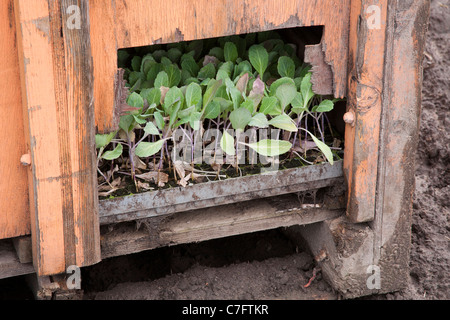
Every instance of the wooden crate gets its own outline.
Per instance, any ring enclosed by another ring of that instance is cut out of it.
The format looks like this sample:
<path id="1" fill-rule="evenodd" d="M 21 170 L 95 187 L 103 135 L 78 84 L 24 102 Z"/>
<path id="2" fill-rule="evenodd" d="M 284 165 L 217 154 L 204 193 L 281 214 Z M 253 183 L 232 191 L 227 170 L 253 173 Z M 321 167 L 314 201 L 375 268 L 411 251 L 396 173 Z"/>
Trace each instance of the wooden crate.
<path id="1" fill-rule="evenodd" d="M 349 297 L 372 293 L 366 286 L 365 265 L 380 265 L 384 285 L 379 292 L 398 289 L 405 282 L 408 264 L 412 199 L 414 187 L 414 156 L 418 133 L 423 48 L 429 8 L 429 0 L 268 0 L 176 1 L 131 0 L 99 1 L 77 0 L 7 0 L 0 5 L 2 44 L 4 78 L 0 105 L 4 115 L 0 119 L 3 136 L 7 137 L 0 163 L 0 173 L 8 178 L 0 184 L 0 239 L 31 234 L 35 270 L 40 275 L 63 273 L 69 265 L 88 266 L 100 261 L 102 256 L 99 221 L 99 204 L 96 185 L 95 133 L 109 132 L 118 126 L 118 118 L 113 96 L 117 70 L 117 50 L 123 48 L 297 27 L 324 26 L 321 44 L 305 47 L 305 59 L 313 65 L 313 80 L 315 92 L 347 98 L 344 171 L 348 191 L 346 216 L 312 224 L 302 230 L 314 253 L 326 252 L 328 258 L 320 261 L 325 273 L 335 287 Z M 347 244 L 353 249 L 343 255 L 336 241 Z M 351 268 L 345 265 L 352 259 L 359 262 Z"/>

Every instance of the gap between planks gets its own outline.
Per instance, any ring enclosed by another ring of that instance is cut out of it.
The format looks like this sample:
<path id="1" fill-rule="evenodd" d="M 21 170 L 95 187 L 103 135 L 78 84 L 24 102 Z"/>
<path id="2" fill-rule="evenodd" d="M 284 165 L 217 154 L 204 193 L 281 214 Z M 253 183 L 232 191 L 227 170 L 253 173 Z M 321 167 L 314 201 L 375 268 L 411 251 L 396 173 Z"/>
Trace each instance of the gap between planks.
<path id="1" fill-rule="evenodd" d="M 102 259 L 139 252 L 166 246 L 204 241 L 231 236 L 296 225 L 305 225 L 335 218 L 345 213 L 345 209 L 328 208 L 324 205 L 315 205 L 315 208 L 309 208 L 314 205 L 302 206 L 296 194 L 290 194 L 273 198 L 261 199 L 203 209 L 195 210 L 164 216 L 157 216 L 143 220 L 140 228 L 136 228 L 136 223 L 124 223 L 111 226 L 101 236 Z"/>

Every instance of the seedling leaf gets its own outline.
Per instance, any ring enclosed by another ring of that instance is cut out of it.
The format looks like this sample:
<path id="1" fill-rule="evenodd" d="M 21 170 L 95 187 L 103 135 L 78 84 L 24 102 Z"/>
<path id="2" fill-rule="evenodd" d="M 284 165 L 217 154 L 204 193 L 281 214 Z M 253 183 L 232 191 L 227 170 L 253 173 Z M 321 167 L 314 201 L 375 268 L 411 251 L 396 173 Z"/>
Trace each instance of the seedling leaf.
<path id="1" fill-rule="evenodd" d="M 334 109 L 334 103 L 330 100 L 323 100 L 320 104 L 312 109 L 313 112 L 328 112 Z"/>
<path id="2" fill-rule="evenodd" d="M 282 85 L 287 84 L 291 84 L 295 86 L 295 83 L 293 79 L 292 78 L 284 77 L 277 80 L 271 84 L 269 89 L 270 93 L 270 96 L 275 96 L 277 89 Z"/>
<path id="3" fill-rule="evenodd" d="M 199 84 L 196 83 L 192 83 L 187 86 L 185 98 L 186 105 L 188 108 L 192 106 L 195 106 L 201 102 L 202 98 L 202 90 Z"/>
<path id="4" fill-rule="evenodd" d="M 231 156 L 234 156 L 235 154 L 235 146 L 234 148 L 235 141 L 232 135 L 231 135 L 226 131 L 224 131 L 220 141 L 220 146 L 225 153 Z"/>
<path id="5" fill-rule="evenodd" d="M 204 116 L 205 119 L 215 119 L 220 115 L 221 109 L 220 105 L 217 101 L 213 100 L 206 106 L 203 117 Z"/>
<path id="6" fill-rule="evenodd" d="M 278 60 L 278 64 L 277 68 L 278 72 L 281 77 L 286 77 L 293 78 L 295 74 L 295 65 L 294 61 L 290 58 L 286 56 L 281 56 Z"/>
<path id="7" fill-rule="evenodd" d="M 279 86 L 276 91 L 276 96 L 279 100 L 281 104 L 282 110 L 284 111 L 287 106 L 293 101 L 296 96 L 297 90 L 296 92 L 296 88 L 294 84 L 284 84 L 280 86 Z"/>
<path id="8" fill-rule="evenodd" d="M 287 152 L 291 149 L 292 145 L 290 142 L 283 140 L 274 140 L 266 139 L 260 141 L 256 143 L 244 144 L 247 145 L 254 150 L 259 154 L 264 156 L 271 157 L 277 156 L 283 154 Z"/>
<path id="9" fill-rule="evenodd" d="M 275 116 L 281 114 L 282 111 L 280 106 L 279 101 L 275 96 L 271 97 L 263 97 L 261 105 L 259 111 L 265 115 L 270 115 Z"/>
<path id="10" fill-rule="evenodd" d="M 212 100 L 214 98 L 217 91 L 222 84 L 222 80 L 217 80 L 212 86 L 207 89 L 203 97 L 203 108 L 205 108 Z"/>
<path id="11" fill-rule="evenodd" d="M 202 80 L 210 78 L 214 78 L 216 74 L 216 69 L 214 65 L 215 64 L 210 63 L 203 67 L 202 67 L 198 73 L 198 77 L 201 81 Z"/>
<path id="12" fill-rule="evenodd" d="M 128 133 L 133 130 L 134 124 L 134 117 L 131 115 L 125 115 L 121 117 L 119 123 L 119 127 L 125 131 L 127 133 Z"/>
<path id="13" fill-rule="evenodd" d="M 301 92 L 303 97 L 304 103 L 305 108 L 314 95 L 314 93 L 312 90 L 311 77 L 311 73 L 308 73 L 303 79 L 301 85 Z"/>
<path id="14" fill-rule="evenodd" d="M 199 112 L 196 111 L 192 112 L 190 116 L 189 123 L 192 129 L 196 131 L 200 129 L 200 122 L 202 114 Z"/>
<path id="15" fill-rule="evenodd" d="M 226 42 L 224 46 L 224 55 L 225 61 L 230 61 L 234 63 L 238 57 L 238 52 L 237 48 L 235 44 L 231 42 Z"/>
<path id="16" fill-rule="evenodd" d="M 331 149 L 324 143 L 317 138 L 312 134 L 309 132 L 308 132 L 317 146 L 325 156 L 331 165 L 335 164 L 334 163 L 333 155 Z"/>
<path id="17" fill-rule="evenodd" d="M 101 157 L 102 158 L 106 160 L 114 160 L 120 157 L 121 153 L 122 155 L 123 148 L 122 144 L 119 143 L 114 150 L 105 152 Z"/>
<path id="18" fill-rule="evenodd" d="M 155 121 L 157 126 L 161 131 L 163 130 L 165 126 L 165 122 L 163 117 L 161 113 L 159 112 L 155 112 L 154 115 Z"/>
<path id="19" fill-rule="evenodd" d="M 160 133 L 158 129 L 153 123 L 154 122 L 147 122 L 146 126 L 144 128 L 144 132 L 149 135 L 159 135 Z"/>
<path id="20" fill-rule="evenodd" d="M 274 118 L 269 121 L 269 124 L 277 128 L 285 130 L 291 132 L 296 132 L 298 129 L 294 121 L 289 116 L 285 114 L 282 114 Z"/>
<path id="21" fill-rule="evenodd" d="M 266 116 L 262 113 L 258 113 L 253 116 L 251 122 L 250 120 L 249 126 L 251 126 L 261 128 L 267 128 L 269 125 L 269 123 Z"/>
<path id="22" fill-rule="evenodd" d="M 265 71 L 266 71 L 268 64 L 268 59 L 269 59 L 267 50 L 261 45 L 253 45 L 249 50 L 249 58 L 252 65 L 259 74 L 262 79 Z"/>
<path id="23" fill-rule="evenodd" d="M 182 61 L 181 65 L 182 69 L 188 71 L 189 73 L 192 77 L 196 77 L 200 69 L 200 68 L 197 64 L 194 59 L 191 55 L 188 55 L 186 56 L 191 58 L 186 58 Z"/>
<path id="24" fill-rule="evenodd" d="M 181 71 L 176 65 L 171 63 L 172 64 L 166 65 L 164 66 L 164 70 L 167 74 L 168 78 L 168 87 L 178 86 L 181 80 Z"/>
<path id="25" fill-rule="evenodd" d="M 142 97 L 138 93 L 134 92 L 128 97 L 127 102 L 127 104 L 132 107 L 137 108 L 143 108 L 144 104 L 144 101 Z"/>
<path id="26" fill-rule="evenodd" d="M 152 143 L 150 142 L 142 142 L 136 147 L 135 152 L 136 156 L 143 158 L 149 157 L 155 154 L 160 151 L 164 144 L 165 140 L 160 140 Z"/>
<path id="27" fill-rule="evenodd" d="M 96 148 L 99 149 L 104 147 L 108 145 L 114 137 L 115 136 L 117 132 L 112 132 L 108 134 L 96 134 L 95 136 Z"/>
<path id="28" fill-rule="evenodd" d="M 159 89 L 155 88 L 150 88 L 152 89 L 145 89 L 141 91 L 141 95 L 146 101 L 147 99 L 148 104 L 151 105 L 153 104 L 158 105 L 160 104 L 161 96 L 161 92 Z"/>
<path id="29" fill-rule="evenodd" d="M 157 75 L 155 80 L 154 83 L 154 87 L 156 88 L 160 88 L 161 86 L 168 87 L 169 87 L 169 78 L 166 72 L 164 71 L 160 71 Z"/>
<path id="30" fill-rule="evenodd" d="M 163 107 L 166 114 L 170 114 L 176 102 L 180 101 L 181 105 L 184 101 L 184 97 L 182 91 L 177 87 L 173 87 L 168 90 L 168 91 L 165 96 L 164 103 Z"/>
<path id="31" fill-rule="evenodd" d="M 251 112 L 248 109 L 244 107 L 241 107 L 231 112 L 229 118 L 231 122 L 233 129 L 238 130 L 242 130 L 242 132 L 251 120 L 252 118 Z"/>

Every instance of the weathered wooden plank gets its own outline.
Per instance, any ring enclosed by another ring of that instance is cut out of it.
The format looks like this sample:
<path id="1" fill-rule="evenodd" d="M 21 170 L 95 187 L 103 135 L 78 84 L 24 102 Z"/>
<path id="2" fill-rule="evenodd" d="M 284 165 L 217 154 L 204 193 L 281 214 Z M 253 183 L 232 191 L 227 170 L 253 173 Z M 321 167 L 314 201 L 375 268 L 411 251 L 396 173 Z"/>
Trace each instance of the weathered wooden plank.
<path id="1" fill-rule="evenodd" d="M 332 70 L 330 65 L 325 62 L 325 54 L 323 50 L 322 43 L 317 45 L 310 45 L 305 47 L 305 56 L 304 61 L 312 66 L 311 70 L 312 72 L 311 82 L 313 86 L 313 90 L 316 94 L 321 95 L 329 95 L 333 94 L 333 75 Z"/>
<path id="2" fill-rule="evenodd" d="M 325 26 L 322 44 L 325 54 L 325 61 L 333 69 L 333 89 L 335 97 L 343 97 L 346 92 L 347 81 L 348 27 L 350 8 L 350 0 L 319 0 L 314 2 L 299 0 L 270 0 L 262 1 L 250 0 L 210 1 L 206 0 L 192 1 L 117 0 L 109 2 L 91 1 L 91 36 L 95 75 L 94 93 L 96 101 L 102 101 L 96 105 L 96 124 L 99 132 L 112 131 L 117 125 L 118 121 L 114 117 L 114 78 L 117 68 L 117 49 L 121 48 L 192 40 L 278 29 L 306 26 Z"/>
<path id="3" fill-rule="evenodd" d="M 35 271 L 32 263 L 21 263 L 17 255 L 12 242 L 10 239 L 4 239 L 0 241 L 0 279 L 22 275 L 27 274 L 34 273 Z"/>
<path id="4" fill-rule="evenodd" d="M 32 263 L 32 248 L 31 237 L 29 236 L 23 236 L 19 237 L 11 238 L 16 252 L 20 262 L 23 263 Z"/>
<path id="5" fill-rule="evenodd" d="M 344 213 L 344 209 L 329 208 L 322 203 L 316 204 L 301 204 L 297 195 L 290 194 L 277 197 L 243 202 L 203 209 L 189 211 L 161 217 L 157 216 L 143 220 L 146 227 L 136 230 L 136 225 L 127 223 L 116 225 L 113 231 L 104 233 L 102 237 L 102 258 L 106 258 L 138 252 L 164 246 L 203 241 L 230 236 L 295 225 L 303 225 L 338 217 Z"/>
<path id="6" fill-rule="evenodd" d="M 70 162 L 71 167 L 67 172 L 71 178 L 71 187 L 67 191 L 67 197 L 72 196 L 72 203 L 67 203 L 73 211 L 66 215 L 65 222 L 66 247 L 74 245 L 74 250 L 69 251 L 76 256 L 71 260 L 66 253 L 66 265 L 75 264 L 79 266 L 91 265 L 100 261 L 100 236 L 98 214 L 97 174 L 95 147 L 95 125 L 93 85 L 93 70 L 90 41 L 89 1 L 85 0 L 64 0 L 59 2 L 61 6 L 61 19 L 63 28 L 65 77 L 59 81 L 66 86 L 68 122 L 60 121 L 63 132 L 67 125 L 69 136 L 63 143 L 67 143 L 68 154 L 60 160 L 65 165 Z M 71 19 L 74 12 L 69 9 L 75 5 L 79 9 L 80 13 L 79 29 L 67 24 L 71 24 Z M 73 230 L 73 235 L 69 238 L 68 233 Z M 53 29 L 60 30 L 57 24 Z"/>
<path id="7" fill-rule="evenodd" d="M 65 1 L 59 2 L 15 0 L 15 9 L 18 28 L 17 33 L 20 45 L 20 56 L 24 117 L 28 124 L 25 132 L 27 136 L 31 159 L 29 186 L 30 193 L 31 219 L 34 265 L 39 275 L 48 275 L 64 272 L 67 266 L 72 264 L 80 266 L 96 263 L 100 260 L 99 243 L 97 196 L 95 185 L 96 171 L 94 165 L 93 152 L 95 137 L 93 129 L 92 97 L 89 37 L 89 23 L 87 1 Z M 68 15 L 67 8 L 71 5 L 76 5 L 80 10 L 80 30 L 67 27 Z"/>
<path id="8" fill-rule="evenodd" d="M 17 48 L 16 29 L 13 0 L 0 2 L 0 57 L 0 68 L 1 72 L 0 83 L 0 135 L 2 139 L 2 151 L 0 155 L 0 176 L 3 180 L 0 184 L 0 239 L 14 237 L 29 234 L 30 230 L 27 169 L 19 163 L 21 156 L 27 152 L 24 131 L 19 65 Z"/>
<path id="9" fill-rule="evenodd" d="M 61 170 L 59 161 L 57 116 L 52 58 L 53 54 L 51 45 L 49 13 L 47 1 L 37 1 L 15 0 L 15 7 L 17 26 L 17 37 L 19 41 L 19 59 L 21 68 L 22 90 L 25 120 L 28 124 L 28 132 L 26 132 L 32 163 L 29 170 L 31 176 L 29 180 L 31 221 L 34 263 L 37 270 L 41 273 L 60 272 L 64 271 L 64 245 L 61 186 Z"/>
<path id="10" fill-rule="evenodd" d="M 204 208 L 284 194 L 321 188 L 333 185 L 340 184 L 343 176 L 342 167 L 342 161 L 338 161 L 334 165 L 326 164 L 289 169 L 279 171 L 274 174 L 262 174 L 205 183 L 184 187 L 179 187 L 100 201 L 99 213 L 100 217 L 100 224 L 107 224 L 139 219 L 155 216 L 166 215 L 172 213 Z"/>
<path id="11" fill-rule="evenodd" d="M 349 194 L 347 212 L 348 217 L 355 222 L 362 222 L 374 220 L 380 131 L 382 104 L 382 100 L 384 69 L 384 55 L 386 44 L 386 25 L 388 1 L 384 0 L 373 1 L 359 0 L 353 0 L 351 4 L 349 76 L 347 108 L 347 121 L 345 137 L 346 146 L 344 164 L 344 169 L 346 173 L 349 189 Z"/>
<path id="12" fill-rule="evenodd" d="M 387 50 L 385 66 L 388 72 L 385 79 L 385 87 L 390 89 L 384 92 L 384 100 L 383 129 L 380 141 L 380 177 L 378 185 L 376 214 L 373 226 L 375 232 L 374 251 L 374 263 L 381 267 L 381 281 L 384 285 L 382 291 L 397 290 L 406 286 L 409 275 L 409 265 L 411 241 L 411 221 L 414 191 L 415 163 L 420 129 L 421 99 L 423 72 L 423 59 L 430 7 L 430 0 L 397 0 L 390 3 L 390 17 L 389 32 L 390 36 Z"/>

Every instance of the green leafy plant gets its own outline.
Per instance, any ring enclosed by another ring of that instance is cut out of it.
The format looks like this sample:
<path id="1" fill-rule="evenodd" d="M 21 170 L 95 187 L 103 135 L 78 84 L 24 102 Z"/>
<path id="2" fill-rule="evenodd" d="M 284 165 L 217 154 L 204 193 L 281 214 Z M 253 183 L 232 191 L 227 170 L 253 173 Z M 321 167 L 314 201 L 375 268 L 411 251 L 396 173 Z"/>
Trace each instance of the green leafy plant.
<path id="1" fill-rule="evenodd" d="M 335 101 L 313 93 L 309 68 L 298 59 L 292 46 L 283 42 L 275 32 L 269 32 L 264 34 L 227 37 L 202 41 L 197 40 L 186 43 L 153 46 L 140 50 L 138 55 L 119 50 L 119 66 L 125 70 L 125 79 L 130 92 L 126 102 L 132 110 L 121 117 L 118 131 L 107 135 L 97 135 L 98 162 L 121 161 L 122 167 L 128 170 L 131 178 L 139 190 L 138 178 L 142 177 L 140 166 L 157 173 L 158 186 L 161 171 L 173 172 L 174 179 L 186 183 L 185 169 L 175 157 L 176 145 L 181 142 L 187 146 L 182 153 L 184 161 L 190 164 L 190 178 L 195 177 L 196 150 L 212 142 L 213 160 L 209 165 L 220 168 L 218 154 L 222 153 L 234 159 L 232 165 L 238 168 L 238 158 L 241 151 L 247 147 L 263 157 L 276 157 L 284 155 L 289 159 L 296 157 L 306 164 L 326 160 L 333 165 L 335 155 L 326 139 L 326 112 L 333 110 Z M 248 130 L 273 130 L 277 133 L 276 137 L 261 136 L 254 141 L 244 141 Z M 216 134 L 214 140 L 204 141 L 204 134 L 209 130 Z M 316 150 L 316 160 L 306 160 L 311 150 Z M 177 141 L 174 137 L 175 132 L 182 132 Z M 102 176 L 108 181 L 108 177 L 99 169 Z"/>

